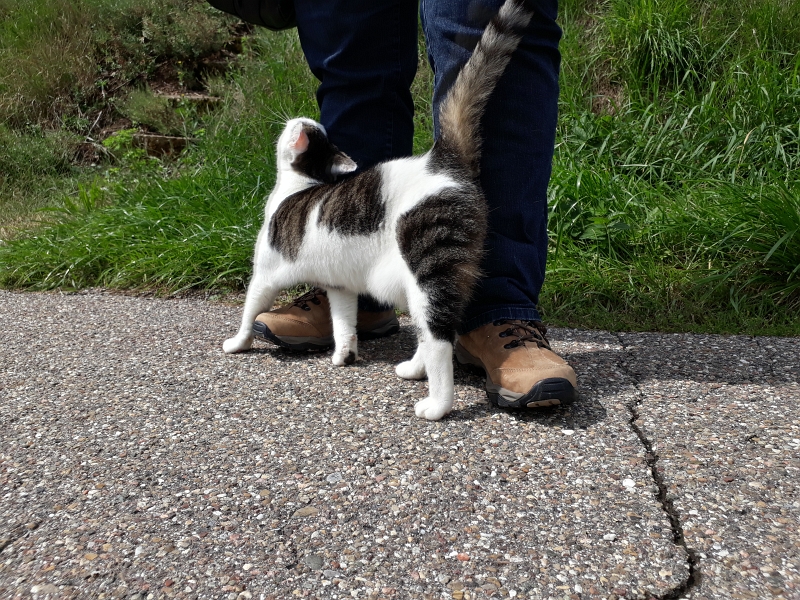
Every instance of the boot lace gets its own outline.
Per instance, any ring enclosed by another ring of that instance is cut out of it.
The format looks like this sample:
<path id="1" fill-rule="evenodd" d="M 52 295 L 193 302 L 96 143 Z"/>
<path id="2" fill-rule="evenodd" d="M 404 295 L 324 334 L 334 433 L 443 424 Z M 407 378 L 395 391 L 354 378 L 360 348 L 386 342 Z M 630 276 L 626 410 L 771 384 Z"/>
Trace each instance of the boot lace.
<path id="1" fill-rule="evenodd" d="M 318 296 L 326 296 L 326 291 L 319 288 L 313 288 L 313 289 L 297 298 L 292 302 L 292 306 L 296 306 L 305 311 L 310 311 L 311 307 L 307 304 L 310 302 L 316 305 L 320 305 L 322 303 Z"/>
<path id="2" fill-rule="evenodd" d="M 507 325 L 509 327 L 499 334 L 500 337 L 510 337 L 515 338 L 503 346 L 508 349 L 526 345 L 524 343 L 534 343 L 539 347 L 551 350 L 550 344 L 546 337 L 547 329 L 545 325 L 540 321 L 533 321 L 503 319 L 494 321 L 494 326 Z"/>

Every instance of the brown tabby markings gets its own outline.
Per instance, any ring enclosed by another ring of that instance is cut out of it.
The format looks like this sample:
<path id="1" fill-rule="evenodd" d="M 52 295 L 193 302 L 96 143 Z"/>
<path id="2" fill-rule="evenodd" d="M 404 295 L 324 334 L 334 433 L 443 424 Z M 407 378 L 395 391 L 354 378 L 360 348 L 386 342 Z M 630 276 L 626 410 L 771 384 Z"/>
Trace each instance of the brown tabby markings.
<path id="1" fill-rule="evenodd" d="M 366 235 L 378 231 L 384 222 L 385 208 L 380 192 L 381 179 L 377 168 L 372 168 L 355 177 L 350 178 L 336 184 L 321 184 L 296 193 L 286 198 L 277 209 L 270 222 L 270 244 L 289 260 L 296 260 L 302 245 L 309 216 L 316 206 L 321 203 L 318 224 L 323 225 L 330 231 L 336 231 L 342 235 Z"/>
<path id="2" fill-rule="evenodd" d="M 435 338 L 454 341 L 454 325 L 462 315 L 470 298 L 471 292 L 480 275 L 478 266 L 482 257 L 487 220 L 487 216 L 480 189 L 475 184 L 464 184 L 458 189 L 451 188 L 443 190 L 422 201 L 400 218 L 397 225 L 397 239 L 401 253 L 420 286 L 428 296 L 428 324 Z"/>

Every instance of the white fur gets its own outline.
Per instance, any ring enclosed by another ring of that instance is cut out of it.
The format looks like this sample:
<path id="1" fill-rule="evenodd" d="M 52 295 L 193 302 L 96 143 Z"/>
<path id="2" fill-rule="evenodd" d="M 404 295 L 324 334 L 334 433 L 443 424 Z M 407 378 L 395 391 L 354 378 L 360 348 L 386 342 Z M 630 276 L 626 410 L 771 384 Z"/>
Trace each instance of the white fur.
<path id="1" fill-rule="evenodd" d="M 264 223 L 259 233 L 254 254 L 254 271 L 247 293 L 240 328 L 236 336 L 225 341 L 222 347 L 227 354 L 250 349 L 253 340 L 252 325 L 257 315 L 270 309 L 279 291 L 302 282 L 317 284 L 327 289 L 330 302 L 335 344 L 332 360 L 337 367 L 346 364 L 349 355 L 358 356 L 356 331 L 357 293 L 368 293 L 380 301 L 400 307 L 407 307 L 419 332 L 419 346 L 413 358 L 397 366 L 396 372 L 402 378 L 417 379 L 429 376 L 429 396 L 414 405 L 417 416 L 437 421 L 452 409 L 453 399 L 452 344 L 433 337 L 426 324 L 426 298 L 401 254 L 396 237 L 396 220 L 427 197 L 445 188 L 457 186 L 457 182 L 445 176 L 431 174 L 426 168 L 428 155 L 392 161 L 380 166 L 383 184 L 382 195 L 387 205 L 383 230 L 367 235 L 341 235 L 317 224 L 319 206 L 312 211 L 307 222 L 303 242 L 296 260 L 289 261 L 269 244 L 269 222 L 285 197 L 317 183 L 293 171 L 290 164 L 298 154 L 292 147 L 297 144 L 297 129 L 310 124 L 324 130 L 322 126 L 307 119 L 295 119 L 288 122 L 279 140 L 277 154 L 278 173 L 276 184 L 267 201 Z"/>
<path id="2" fill-rule="evenodd" d="M 383 196 L 392 199 L 392 203 L 386 207 L 390 212 L 387 216 L 387 220 L 394 226 L 398 217 L 410 210 L 422 200 L 437 193 L 446 188 L 458 186 L 457 182 L 444 174 L 432 174 L 426 169 L 429 159 L 429 153 L 420 156 L 398 159 L 385 163 L 380 166 L 383 178 Z"/>

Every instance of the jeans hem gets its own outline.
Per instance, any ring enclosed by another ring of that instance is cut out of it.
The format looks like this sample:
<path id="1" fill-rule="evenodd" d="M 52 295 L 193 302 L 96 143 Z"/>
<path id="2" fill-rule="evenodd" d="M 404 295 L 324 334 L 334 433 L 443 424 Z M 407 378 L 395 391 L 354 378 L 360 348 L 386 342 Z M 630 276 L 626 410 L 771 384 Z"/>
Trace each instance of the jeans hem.
<path id="1" fill-rule="evenodd" d="M 497 320 L 503 319 L 541 321 L 541 316 L 536 308 L 524 307 L 505 307 L 490 310 L 465 320 L 458 329 L 458 334 L 465 334 L 479 327 Z"/>

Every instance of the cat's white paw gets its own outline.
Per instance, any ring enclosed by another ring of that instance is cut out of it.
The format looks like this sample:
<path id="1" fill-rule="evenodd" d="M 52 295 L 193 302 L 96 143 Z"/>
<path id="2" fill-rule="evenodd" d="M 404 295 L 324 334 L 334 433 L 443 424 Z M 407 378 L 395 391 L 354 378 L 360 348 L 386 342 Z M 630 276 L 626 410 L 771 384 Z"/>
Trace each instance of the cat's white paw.
<path id="1" fill-rule="evenodd" d="M 357 341 L 357 335 L 353 335 L 346 338 L 346 343 L 337 343 L 332 357 L 332 361 L 335 366 L 339 366 L 350 365 L 356 362 L 358 358 Z"/>
<path id="2" fill-rule="evenodd" d="M 334 352 L 332 359 L 333 364 L 336 366 L 341 366 L 350 365 L 356 362 L 358 356 L 357 352 L 352 350 L 348 350 L 346 354 L 338 352 Z"/>
<path id="3" fill-rule="evenodd" d="M 224 352 L 229 354 L 232 353 L 242 352 L 251 348 L 253 339 L 252 336 L 240 336 L 236 336 L 228 339 L 223 343 L 223 348 Z"/>
<path id="4" fill-rule="evenodd" d="M 423 418 L 434 421 L 440 419 L 451 411 L 452 407 L 452 401 L 443 401 L 432 397 L 428 397 L 415 403 L 415 413 L 417 417 Z"/>
<path id="5" fill-rule="evenodd" d="M 397 365 L 395 370 L 397 375 L 403 379 L 414 380 L 424 379 L 426 376 L 425 365 L 421 362 L 416 362 L 413 360 L 408 360 Z"/>

